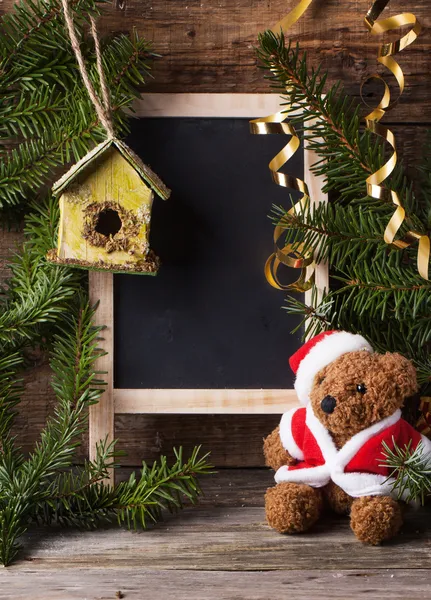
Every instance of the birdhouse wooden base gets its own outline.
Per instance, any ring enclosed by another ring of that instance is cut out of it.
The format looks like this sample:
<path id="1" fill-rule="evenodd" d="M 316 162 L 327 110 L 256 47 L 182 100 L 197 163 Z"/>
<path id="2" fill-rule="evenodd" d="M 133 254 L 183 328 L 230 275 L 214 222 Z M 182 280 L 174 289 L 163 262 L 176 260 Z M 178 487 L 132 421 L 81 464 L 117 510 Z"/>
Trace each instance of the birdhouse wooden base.
<path id="1" fill-rule="evenodd" d="M 48 252 L 47 259 L 56 264 L 71 265 L 85 269 L 146 274 L 156 274 L 159 267 L 159 259 L 149 248 L 149 233 L 154 192 L 165 200 L 169 195 L 169 191 L 155 174 L 120 140 L 107 140 L 94 149 L 69 170 L 54 186 L 53 193 L 59 197 L 60 217 L 57 248 Z"/>
<path id="2" fill-rule="evenodd" d="M 125 263 L 121 264 L 111 263 L 106 263 L 101 260 L 96 263 L 70 258 L 66 258 L 62 259 L 58 257 L 57 250 L 55 247 L 47 253 L 47 260 L 58 265 L 69 266 L 95 271 L 108 271 L 112 273 L 129 273 L 145 275 L 156 275 L 160 266 L 160 260 L 151 250 L 148 254 L 146 260 L 139 263 Z"/>

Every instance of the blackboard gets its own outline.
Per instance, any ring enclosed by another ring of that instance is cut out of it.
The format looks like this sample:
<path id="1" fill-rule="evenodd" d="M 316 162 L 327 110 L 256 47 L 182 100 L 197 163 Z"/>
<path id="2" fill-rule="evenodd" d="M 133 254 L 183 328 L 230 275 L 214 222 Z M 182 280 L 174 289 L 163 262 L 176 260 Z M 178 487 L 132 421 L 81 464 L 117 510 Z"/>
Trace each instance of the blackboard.
<path id="1" fill-rule="evenodd" d="M 248 118 L 146 118 L 135 120 L 128 143 L 173 191 L 171 197 L 166 203 L 155 197 L 152 216 L 150 244 L 163 263 L 157 277 L 121 274 L 114 278 L 114 356 L 114 388 L 183 388 L 284 389 L 293 387 L 293 376 L 288 365 L 288 357 L 299 347 L 301 333 L 291 334 L 298 321 L 282 309 L 284 295 L 266 283 L 263 271 L 264 265 L 273 248 L 273 226 L 268 217 L 273 203 L 289 206 L 289 193 L 272 182 L 267 164 L 287 140 L 279 136 L 254 136 L 249 133 Z M 298 151 L 289 164 L 289 172 L 303 178 L 303 151 Z"/>

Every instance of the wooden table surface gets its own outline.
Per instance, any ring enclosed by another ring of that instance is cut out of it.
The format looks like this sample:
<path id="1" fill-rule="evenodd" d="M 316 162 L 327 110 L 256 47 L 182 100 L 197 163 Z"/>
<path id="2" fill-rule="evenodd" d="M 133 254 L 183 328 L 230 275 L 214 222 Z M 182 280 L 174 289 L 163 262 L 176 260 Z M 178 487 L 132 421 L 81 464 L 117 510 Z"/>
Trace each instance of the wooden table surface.
<path id="1" fill-rule="evenodd" d="M 366 595 L 374 600 L 382 598 L 403 599 L 431 598 L 431 526 L 429 509 L 409 510 L 406 515 L 406 523 L 400 536 L 391 543 L 380 547 L 364 547 L 354 538 L 346 518 L 328 516 L 310 533 L 294 536 L 282 536 L 271 530 L 265 522 L 263 499 L 265 488 L 272 484 L 272 475 L 267 470 L 224 470 L 204 480 L 205 496 L 197 507 L 189 507 L 177 516 L 168 516 L 164 522 L 145 532 L 134 533 L 111 527 L 92 532 L 60 529 L 34 530 L 26 536 L 24 553 L 19 562 L 0 572 L 0 600 L 103 600 L 120 598 L 146 600 L 216 600 L 247 600 L 289 598 L 297 600 L 317 598 L 358 598 Z"/>

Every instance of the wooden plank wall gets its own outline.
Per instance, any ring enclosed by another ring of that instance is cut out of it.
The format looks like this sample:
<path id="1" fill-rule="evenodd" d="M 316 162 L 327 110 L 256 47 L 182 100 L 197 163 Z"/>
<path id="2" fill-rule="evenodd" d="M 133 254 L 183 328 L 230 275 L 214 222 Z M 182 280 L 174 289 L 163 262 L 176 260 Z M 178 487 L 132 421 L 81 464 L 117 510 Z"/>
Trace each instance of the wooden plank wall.
<path id="1" fill-rule="evenodd" d="M 130 32 L 133 28 L 153 41 L 155 50 L 164 56 L 154 65 L 154 78 L 147 87 L 148 91 L 169 93 L 180 92 L 254 93 L 269 91 L 263 75 L 257 67 L 253 48 L 258 32 L 275 24 L 294 5 L 294 0 L 113 0 L 101 22 L 102 33 Z M 174 445 L 184 444 L 185 449 L 201 442 L 205 450 L 211 450 L 213 462 L 220 467 L 234 466 L 249 467 L 262 465 L 261 439 L 277 424 L 278 416 L 170 416 L 118 415 L 116 419 L 116 435 L 121 441 L 120 446 L 129 453 L 123 464 L 138 465 L 143 458 L 151 460 Z M 307 14 L 291 31 L 291 36 L 307 50 L 312 64 L 322 64 L 329 72 L 331 81 L 342 80 L 348 91 L 357 97 L 360 83 L 366 75 L 376 71 L 376 41 L 367 34 L 362 23 L 370 0 L 315 0 Z M 431 120 L 431 67 L 429 26 L 431 22 L 428 0 L 419 0 L 409 3 L 392 0 L 388 13 L 393 14 L 404 11 L 413 11 L 424 25 L 424 31 L 418 42 L 403 52 L 400 61 L 406 76 L 407 88 L 402 100 L 385 121 L 393 123 L 399 146 L 410 164 L 419 156 L 427 125 Z M 16 431 L 23 448 L 29 451 L 54 404 L 49 384 L 49 370 L 43 357 L 34 357 L 36 367 L 27 376 L 27 389 L 16 424 Z M 11 247 L 19 241 L 19 235 L 4 233 L 0 242 L 0 275 L 4 273 L 4 263 Z M 1 10 L 6 11 L 12 7 L 13 0 L 3 0 Z M 81 458 L 86 454 L 87 444 L 85 439 L 80 452 Z M 284 299 L 280 292 L 280 306 Z"/>

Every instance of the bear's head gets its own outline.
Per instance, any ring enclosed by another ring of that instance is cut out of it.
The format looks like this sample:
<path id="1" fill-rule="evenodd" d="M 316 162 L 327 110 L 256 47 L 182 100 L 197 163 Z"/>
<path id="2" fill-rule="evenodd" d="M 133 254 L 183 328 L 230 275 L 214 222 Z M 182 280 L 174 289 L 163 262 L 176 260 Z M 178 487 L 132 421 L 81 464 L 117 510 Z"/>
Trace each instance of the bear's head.
<path id="1" fill-rule="evenodd" d="M 361 350 L 345 353 L 323 368 L 315 375 L 310 395 L 310 400 L 314 413 L 319 420 L 332 435 L 338 445 L 342 445 L 356 433 L 393 414 L 395 410 L 402 407 L 405 398 L 416 393 L 418 387 L 415 369 L 410 361 L 396 353 L 380 354 Z"/>

